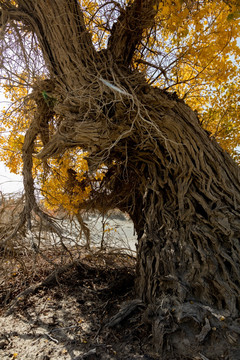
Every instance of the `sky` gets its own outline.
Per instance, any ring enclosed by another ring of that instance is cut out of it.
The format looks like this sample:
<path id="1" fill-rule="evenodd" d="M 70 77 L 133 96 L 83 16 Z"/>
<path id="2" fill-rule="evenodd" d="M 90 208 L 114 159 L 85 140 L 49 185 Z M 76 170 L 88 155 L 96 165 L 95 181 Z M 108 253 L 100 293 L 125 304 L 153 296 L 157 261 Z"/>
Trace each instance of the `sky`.
<path id="1" fill-rule="evenodd" d="M 14 173 L 10 173 L 7 167 L 1 162 L 0 163 L 0 192 L 4 194 L 19 193 L 21 193 L 23 190 L 23 185 L 22 176 L 13 174 Z"/>

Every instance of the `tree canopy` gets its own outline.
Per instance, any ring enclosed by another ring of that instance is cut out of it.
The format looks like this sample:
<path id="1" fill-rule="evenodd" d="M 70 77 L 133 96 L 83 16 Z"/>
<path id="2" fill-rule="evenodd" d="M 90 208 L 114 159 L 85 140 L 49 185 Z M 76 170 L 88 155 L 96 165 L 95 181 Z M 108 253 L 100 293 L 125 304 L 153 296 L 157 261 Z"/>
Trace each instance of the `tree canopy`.
<path id="1" fill-rule="evenodd" d="M 240 33 L 238 1 L 165 1 L 148 3 L 135 2 L 133 7 L 130 2 L 82 1 L 81 3 L 86 29 L 90 35 L 94 48 L 99 54 L 112 49 L 116 58 L 123 57 L 134 71 L 141 72 L 150 84 L 174 92 L 194 109 L 198 112 L 200 122 L 222 146 L 226 150 L 238 161 L 238 149 L 240 145 L 239 130 L 239 72 L 240 50 L 238 40 Z M 36 33 L 30 31 L 19 15 L 15 15 L 13 10 L 21 8 L 21 2 L 2 1 L 2 35 L 7 34 L 1 43 L 2 51 L 2 71 L 1 82 L 5 95 L 13 103 L 2 111 L 2 132 L 0 157 L 13 173 L 22 173 L 22 150 L 24 135 L 34 115 L 37 106 L 31 98 L 34 83 L 48 78 L 49 72 L 39 45 Z M 88 196 L 91 187 L 90 180 L 85 189 L 80 190 L 79 183 L 71 184 L 69 191 L 65 191 L 70 182 L 68 169 L 76 170 L 76 178 L 81 182 L 86 176 L 87 164 L 80 149 L 69 150 L 60 160 L 49 160 L 47 166 L 34 158 L 34 176 L 47 200 L 48 206 L 60 204 L 70 211 L 77 211 L 78 205 Z M 138 14 L 131 24 L 125 17 L 126 27 L 119 21 L 125 12 L 135 11 L 134 6 L 151 8 L 152 13 L 149 17 L 149 24 L 139 26 Z M 124 30 L 122 36 L 127 38 L 133 29 L 139 38 L 134 39 L 133 53 L 126 54 L 132 50 L 130 44 L 124 40 L 125 49 L 117 49 L 121 36 L 119 26 Z M 43 88 L 42 97 L 50 109 L 56 99 Z M 34 151 L 38 152 L 45 143 L 48 136 L 46 132 L 38 138 Z M 51 120 L 51 134 L 56 131 L 57 117 L 55 113 Z M 10 23 L 6 21 L 11 12 L 14 16 Z M 105 171 L 100 171 L 95 180 L 103 175 Z M 71 191 L 74 196 L 70 196 Z"/>
<path id="2" fill-rule="evenodd" d="M 2 130 L 10 133 L 8 139 L 3 139 L 2 156 L 15 172 L 19 170 L 19 160 L 22 153 L 25 194 L 24 210 L 12 236 L 26 223 L 31 231 L 32 213 L 36 214 L 61 236 L 60 231 L 37 203 L 34 190 L 38 183 L 48 203 L 54 207 L 60 202 L 67 210 L 77 213 L 84 206 L 106 211 L 114 207 L 127 212 L 133 221 L 138 236 L 136 278 L 136 296 L 147 305 L 146 318 L 152 325 L 152 338 L 156 349 L 163 359 L 198 358 L 201 352 L 212 358 L 213 345 L 215 358 L 232 355 L 233 342 L 227 335 L 233 332 L 239 351 L 240 269 L 240 168 L 227 152 L 237 159 L 239 115 L 239 1 L 137 0 L 127 2 L 60 0 L 0 0 L 2 62 L 1 82 L 15 104 L 3 113 Z M 215 342 L 223 344 L 216 349 Z"/>

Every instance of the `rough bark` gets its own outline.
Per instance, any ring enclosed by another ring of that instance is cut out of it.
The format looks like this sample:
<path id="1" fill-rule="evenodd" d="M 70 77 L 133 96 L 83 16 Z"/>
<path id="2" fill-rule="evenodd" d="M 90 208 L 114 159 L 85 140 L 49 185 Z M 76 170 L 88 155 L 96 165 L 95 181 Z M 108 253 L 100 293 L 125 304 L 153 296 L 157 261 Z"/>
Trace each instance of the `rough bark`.
<path id="1" fill-rule="evenodd" d="M 126 9 L 119 17 L 117 21 L 113 26 L 110 37 L 108 43 L 108 49 L 113 56 L 115 61 L 122 64 L 129 65 L 133 57 L 134 53 L 142 38 L 144 30 L 152 27 L 154 23 L 154 18 L 157 13 L 159 0 L 137 0 L 130 4 Z"/>
<path id="2" fill-rule="evenodd" d="M 157 350 L 167 359 L 197 358 L 204 348 L 206 358 L 210 352 L 212 344 L 221 341 L 229 355 L 228 346 L 239 346 L 239 329 L 237 322 L 240 307 L 239 266 L 240 245 L 240 174 L 238 166 L 201 127 L 196 114 L 182 101 L 175 96 L 149 86 L 143 76 L 127 67 L 146 27 L 152 26 L 149 17 L 155 4 L 151 1 L 134 2 L 120 17 L 112 31 L 107 51 L 98 53 L 94 50 L 84 24 L 81 10 L 76 1 L 58 0 L 49 2 L 46 10 L 46 1 L 18 0 L 19 7 L 17 11 L 23 14 L 37 36 L 55 85 L 51 92 L 56 101 L 50 110 L 60 117 L 58 129 L 37 156 L 43 159 L 59 155 L 69 147 L 80 146 L 89 152 L 89 168 L 94 171 L 103 161 L 109 170 L 102 184 L 108 191 L 102 191 L 91 200 L 92 205 L 105 208 L 116 207 L 128 212 L 133 220 L 138 234 L 137 295 L 149 305 L 147 317 L 152 324 L 153 337 Z M 149 8 L 144 17 L 142 11 L 137 15 L 144 20 L 131 37 L 131 47 L 127 48 L 129 31 L 135 23 L 129 16 L 139 2 L 143 9 Z M 27 132 L 24 149 L 28 149 L 28 159 L 32 154 L 32 143 L 40 129 L 35 127 L 33 133 Z M 220 345 L 216 351 L 216 359 L 222 355 L 223 350 Z M 27 179 L 30 163 L 24 174 Z M 43 88 L 39 84 L 39 95 Z M 30 177 L 31 195 L 33 190 Z M 25 179 L 27 192 L 29 187 Z M 118 28 L 121 36 L 117 36 Z"/>

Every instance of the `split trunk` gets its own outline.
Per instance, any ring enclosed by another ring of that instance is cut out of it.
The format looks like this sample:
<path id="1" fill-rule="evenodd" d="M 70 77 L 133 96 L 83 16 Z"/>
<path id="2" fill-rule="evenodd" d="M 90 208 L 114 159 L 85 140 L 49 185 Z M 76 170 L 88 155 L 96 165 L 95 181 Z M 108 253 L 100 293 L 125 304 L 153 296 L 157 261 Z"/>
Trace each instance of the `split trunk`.
<path id="1" fill-rule="evenodd" d="M 67 149 L 79 146 L 89 152 L 89 167 L 92 172 L 103 162 L 109 169 L 103 182 L 105 191 L 99 193 L 97 207 L 102 202 L 106 208 L 117 207 L 129 213 L 135 225 L 138 234 L 136 295 L 148 304 L 148 317 L 153 325 L 153 336 L 157 350 L 167 358 L 177 359 L 192 358 L 202 349 L 208 349 L 205 342 L 208 336 L 210 349 L 214 339 L 214 329 L 219 330 L 219 340 L 223 333 L 223 322 L 228 330 L 222 344 L 239 345 L 239 327 L 235 324 L 239 316 L 240 300 L 240 269 L 239 265 L 240 245 L 240 173 L 238 167 L 201 126 L 196 113 L 174 95 L 148 85 L 142 74 L 130 70 L 130 61 L 145 27 L 138 24 L 151 25 L 152 11 L 137 11 L 145 20 L 137 23 L 138 35 L 131 37 L 131 9 L 126 11 L 127 16 L 119 17 L 117 25 L 113 27 L 107 50 L 96 51 L 85 28 L 82 12 L 77 1 L 50 1 L 46 7 L 46 1 L 19 0 L 15 20 L 24 20 L 37 36 L 52 81 L 36 83 L 35 90 L 39 109 L 49 106 L 40 95 L 47 89 L 48 96 L 53 99 L 51 111 L 42 110 L 50 116 L 55 115 L 59 121 L 57 131 L 47 142 L 38 157 L 43 159 L 60 154 Z M 29 160 L 36 135 L 48 126 L 48 119 L 42 120 L 42 116 L 38 114 L 35 119 L 34 134 L 28 132 L 24 146 L 25 156 Z M 222 356 L 224 349 L 218 345 L 215 358 Z M 154 1 L 142 1 L 150 8 L 156 8 Z M 25 168 L 25 180 L 31 170 L 31 161 Z M 30 180 L 25 182 L 27 192 L 32 184 Z M 119 40 L 116 28 L 121 32 Z"/>

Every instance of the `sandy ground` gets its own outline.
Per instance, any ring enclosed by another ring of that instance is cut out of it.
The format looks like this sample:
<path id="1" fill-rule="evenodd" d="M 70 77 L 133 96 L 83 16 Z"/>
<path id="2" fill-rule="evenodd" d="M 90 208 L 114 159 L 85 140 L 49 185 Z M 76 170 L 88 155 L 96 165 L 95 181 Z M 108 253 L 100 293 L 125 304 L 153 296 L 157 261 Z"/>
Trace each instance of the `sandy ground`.
<path id="1" fill-rule="evenodd" d="M 97 257 L 91 252 L 86 252 L 80 264 L 65 272 L 52 283 L 39 288 L 34 293 L 22 296 L 10 315 L 5 315 L 19 294 L 30 286 L 43 281 L 50 274 L 51 266 L 41 260 L 34 269 L 34 263 L 29 254 L 21 256 L 16 263 L 12 264 L 12 268 L 6 269 L 11 264 L 11 260 L 3 259 L 0 263 L 0 360 L 10 359 L 23 360 L 78 360 L 82 359 L 143 360 L 150 360 L 157 359 L 151 351 L 151 332 L 141 320 L 141 316 L 138 309 L 118 325 L 113 327 L 106 326 L 110 319 L 119 312 L 121 305 L 133 301 L 134 295 L 135 258 L 134 260 L 136 238 L 132 222 L 120 213 L 105 218 L 93 214 L 86 216 L 84 220 L 91 230 L 91 247 L 97 250 L 102 242 L 104 250 Z M 85 243 L 85 237 L 79 238 L 79 228 L 77 223 L 65 223 L 60 223 L 64 230 L 64 240 L 69 248 Z M 53 253 L 59 246 L 58 239 L 46 229 L 42 229 L 41 235 L 50 253 L 46 253 L 49 259 L 58 258 L 58 253 Z M 8 281 L 4 277 L 4 270 L 12 274 Z"/>
<path id="2" fill-rule="evenodd" d="M 48 228 L 41 228 L 41 253 L 36 252 L 36 248 L 31 247 L 31 240 L 38 244 L 39 236 L 38 228 L 32 239 L 26 232 L 14 240 L 15 250 L 3 250 L 0 246 L 0 360 L 96 360 L 165 360 L 153 352 L 152 339 L 152 325 L 147 314 L 145 306 L 135 298 L 134 286 L 136 261 L 134 256 L 136 239 L 132 223 L 119 213 L 106 219 L 92 214 L 83 220 L 91 227 L 91 250 L 84 248 L 85 238 L 79 238 L 78 224 L 61 222 L 64 227 L 64 241 L 68 248 L 62 247 L 55 233 L 50 233 Z M 207 357 L 200 352 L 194 359 L 199 360 L 231 359 L 240 360 L 238 348 L 234 345 L 230 355 L 225 357 L 225 348 L 218 349 L 221 356 Z M 214 342 L 210 353 L 215 353 L 219 345 L 215 343 L 215 330 L 211 334 Z M 125 314 L 118 323 L 111 321 L 117 314 Z M 58 269 L 65 269 L 54 276 L 49 276 L 54 269 L 53 264 Z M 171 353 L 170 360 L 190 360 L 190 357 L 177 358 Z M 237 334 L 231 332 L 231 344 L 237 342 Z M 127 314 L 123 309 L 132 310 Z"/>
<path id="3" fill-rule="evenodd" d="M 140 315 L 136 309 L 134 314 L 115 327 L 110 328 L 106 325 L 112 317 L 119 311 L 121 304 L 126 304 L 134 298 L 133 288 L 134 270 L 133 261 L 122 267 L 122 262 L 111 268 L 107 268 L 96 266 L 93 261 L 79 265 L 62 275 L 58 282 L 42 288 L 35 293 L 22 298 L 12 314 L 7 316 L 6 312 L 12 302 L 1 309 L 0 324 L 0 359 L 34 360 L 81 359 L 97 359 L 128 360 L 135 359 L 150 360 L 157 359 L 150 351 L 149 341 L 151 334 L 147 334 L 148 329 L 141 322 Z M 1 289 L 2 297 L 5 289 Z"/>
<path id="4" fill-rule="evenodd" d="M 136 251 L 137 236 L 135 232 L 133 222 L 128 218 L 126 214 L 121 212 L 102 216 L 99 214 L 89 214 L 82 218 L 91 231 L 91 244 L 94 246 L 99 246 L 102 241 L 106 247 L 112 247 L 124 250 L 126 252 L 130 250 L 132 251 Z M 74 243 L 76 239 L 84 244 L 85 240 L 84 234 L 82 234 L 82 238 L 78 239 L 79 232 L 79 228 L 77 223 L 72 222 L 71 226 L 67 223 L 62 222 L 65 230 L 65 236 L 69 239 L 70 243 Z"/>

